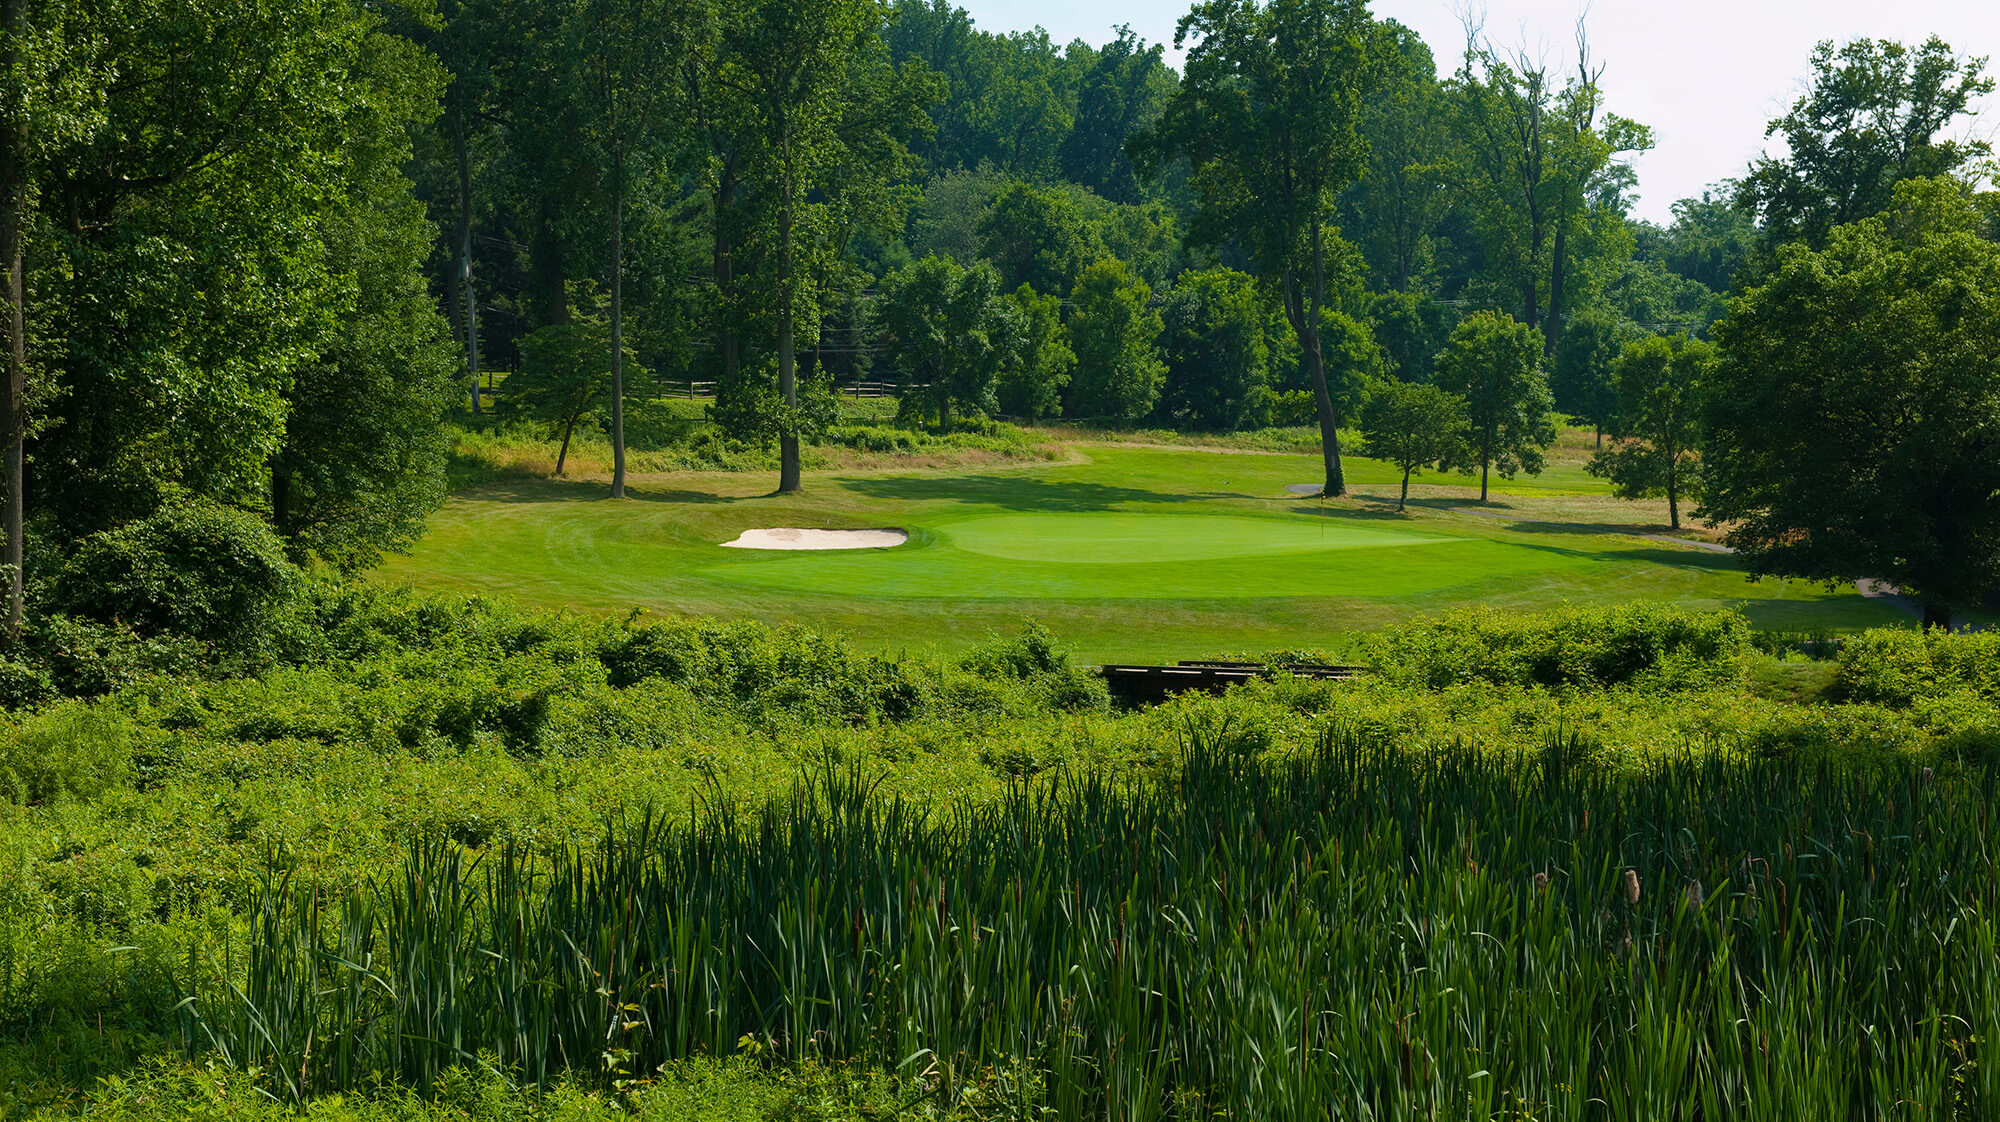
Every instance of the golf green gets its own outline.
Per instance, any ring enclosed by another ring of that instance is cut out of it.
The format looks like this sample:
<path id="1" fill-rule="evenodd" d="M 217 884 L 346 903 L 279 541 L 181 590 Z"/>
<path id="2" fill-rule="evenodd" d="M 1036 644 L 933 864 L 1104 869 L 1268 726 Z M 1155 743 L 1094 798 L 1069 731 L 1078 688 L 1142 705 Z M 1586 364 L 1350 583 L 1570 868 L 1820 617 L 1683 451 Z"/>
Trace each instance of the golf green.
<path id="1" fill-rule="evenodd" d="M 1735 557 L 1646 538 L 1649 517 L 1607 496 L 1603 484 L 1566 465 L 1495 489 L 1494 502 L 1473 510 L 1477 488 L 1454 478 L 1403 513 L 1393 509 L 1398 477 L 1371 461 L 1348 461 L 1356 498 L 1327 504 L 1286 494 L 1286 486 L 1314 476 L 1317 457 L 1081 444 L 1057 460 L 982 465 L 959 469 L 858 469 L 810 474 L 803 494 L 770 494 L 770 478 L 722 473 L 638 477 L 625 501 L 605 501 L 602 481 L 512 480 L 460 492 L 431 521 L 427 539 L 380 569 L 378 579 L 434 589 L 505 596 L 532 605 L 621 614 L 633 610 L 808 624 L 887 650 L 929 644 L 958 650 L 1037 617 L 1094 660 L 1188 657 L 1231 651 L 1323 646 L 1340 633 L 1379 628 L 1415 614 L 1470 604 L 1520 607 L 1665 599 L 1702 609 L 1737 608 L 1765 626 L 1850 628 L 1897 621 L 1894 607 L 1801 582 L 1749 582 Z M 910 539 L 893 549 L 765 552 L 721 547 L 748 529 L 901 527 Z"/>
<path id="2" fill-rule="evenodd" d="M 1207 560 L 1252 555 L 1403 546 L 1450 539 L 1407 532 L 1365 529 L 1323 518 L 1254 518 L 1217 515 L 1146 513 L 1022 513 L 973 518 L 941 527 L 941 532 L 956 548 L 985 556 L 1012 560 L 1076 564 L 1119 564 Z"/>

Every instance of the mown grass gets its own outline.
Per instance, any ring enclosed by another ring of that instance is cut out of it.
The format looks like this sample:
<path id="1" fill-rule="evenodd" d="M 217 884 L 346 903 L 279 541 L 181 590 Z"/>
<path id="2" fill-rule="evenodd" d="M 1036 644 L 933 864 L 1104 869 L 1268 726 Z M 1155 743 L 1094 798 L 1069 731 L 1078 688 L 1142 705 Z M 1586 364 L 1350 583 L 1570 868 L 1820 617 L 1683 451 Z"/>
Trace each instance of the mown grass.
<path id="1" fill-rule="evenodd" d="M 1355 498 L 1325 504 L 1286 494 L 1287 485 L 1316 478 L 1311 456 L 1096 444 L 1070 445 L 1062 460 L 1025 458 L 944 468 L 896 467 L 880 456 L 811 473 L 804 495 L 770 495 L 772 480 L 755 473 L 669 473 L 637 477 L 627 503 L 604 502 L 602 481 L 511 480 L 463 491 L 432 520 L 430 535 L 409 556 L 392 560 L 378 579 L 434 589 L 514 597 L 539 606 L 757 618 L 839 631 L 879 651 L 926 643 L 962 651 L 1024 616 L 1064 620 L 1066 634 L 1093 661 L 1183 658 L 1203 650 L 1310 645 L 1329 632 L 1376 630 L 1419 614 L 1472 603 L 1532 609 L 1553 603 L 1608 604 L 1644 599 L 1742 611 L 1763 627 L 1855 630 L 1901 619 L 1894 606 L 1800 582 L 1749 582 L 1733 557 L 1639 536 L 1666 532 L 1661 511 L 1612 499 L 1574 463 L 1512 484 L 1482 508 L 1459 482 L 1419 486 L 1410 513 L 1393 512 L 1396 478 L 1370 460 L 1349 463 Z M 748 528 L 787 526 L 907 528 L 913 542 L 887 552 L 763 555 L 719 548 Z M 1088 558 L 1045 532 L 1052 519 L 1088 534 L 1137 518 L 1140 531 L 1117 558 Z M 1372 535 L 1388 535 L 1380 549 L 1324 549 Z M 1291 535 L 1291 548 L 1274 553 L 1256 544 L 1268 535 Z M 1191 541 L 1211 555 L 1183 557 Z M 1269 532 L 1244 534 L 1245 520 Z"/>

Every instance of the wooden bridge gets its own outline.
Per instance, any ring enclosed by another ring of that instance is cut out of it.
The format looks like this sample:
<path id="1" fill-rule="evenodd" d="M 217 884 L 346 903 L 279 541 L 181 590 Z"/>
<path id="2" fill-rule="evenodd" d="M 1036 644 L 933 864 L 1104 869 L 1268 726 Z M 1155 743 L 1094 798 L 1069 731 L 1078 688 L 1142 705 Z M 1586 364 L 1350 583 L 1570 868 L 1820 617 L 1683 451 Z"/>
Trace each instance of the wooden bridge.
<path id="1" fill-rule="evenodd" d="M 1170 666 L 1106 664 L 1100 670 L 1113 696 L 1128 703 L 1143 704 L 1158 702 L 1175 693 L 1199 690 L 1218 695 L 1231 686 L 1284 672 L 1300 677 L 1322 680 L 1350 680 L 1370 672 L 1368 667 L 1319 664 L 1307 664 L 1273 667 L 1261 663 L 1206 660 L 1185 660 Z"/>

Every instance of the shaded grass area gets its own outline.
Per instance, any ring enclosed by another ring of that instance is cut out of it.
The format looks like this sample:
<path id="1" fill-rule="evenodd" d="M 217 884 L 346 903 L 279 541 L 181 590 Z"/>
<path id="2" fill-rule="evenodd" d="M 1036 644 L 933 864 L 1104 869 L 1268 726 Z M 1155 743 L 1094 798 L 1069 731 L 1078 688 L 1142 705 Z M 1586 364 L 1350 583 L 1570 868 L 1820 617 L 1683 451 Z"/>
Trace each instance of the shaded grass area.
<path id="1" fill-rule="evenodd" d="M 1101 443 L 1071 447 L 1070 458 L 949 470 L 827 469 L 809 476 L 806 494 L 779 497 L 756 475 L 681 473 L 638 477 L 627 503 L 604 502 L 601 481 L 509 480 L 462 492 L 432 521 L 431 534 L 411 555 L 391 561 L 377 579 L 439 589 L 513 596 L 535 605 L 754 618 L 836 629 L 881 650 L 922 642 L 962 650 L 1025 615 L 1056 620 L 1089 660 L 1169 659 L 1219 647 L 1323 645 L 1340 632 L 1374 630 L 1421 612 L 1474 603 L 1527 607 L 1650 599 L 1742 611 L 1761 626 L 1850 630 L 1899 620 L 1893 606 L 1796 582 L 1749 583 L 1733 558 L 1634 536 L 1664 530 L 1652 505 L 1619 503 L 1571 462 L 1511 484 L 1478 514 L 1461 483 L 1420 485 L 1408 514 L 1393 511 L 1394 473 L 1370 460 L 1349 462 L 1354 497 L 1323 503 L 1286 494 L 1286 485 L 1316 478 L 1313 456 Z M 892 551 L 755 556 L 717 548 L 746 529 L 782 525 L 840 528 L 895 526 L 911 531 L 911 543 Z"/>

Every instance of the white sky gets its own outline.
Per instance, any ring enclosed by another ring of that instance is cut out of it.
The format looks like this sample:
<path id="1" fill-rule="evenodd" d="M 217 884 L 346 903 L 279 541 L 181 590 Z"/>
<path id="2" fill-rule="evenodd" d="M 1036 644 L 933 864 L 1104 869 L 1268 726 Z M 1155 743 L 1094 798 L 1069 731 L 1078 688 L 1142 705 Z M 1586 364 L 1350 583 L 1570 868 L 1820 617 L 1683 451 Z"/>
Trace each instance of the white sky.
<path id="1" fill-rule="evenodd" d="M 1640 178 L 1638 216 L 1665 223 L 1672 202 L 1741 172 L 1764 147 L 1763 128 L 1802 92 L 1812 46 L 1821 39 L 1892 38 L 1914 44 L 1938 33 L 1959 53 L 2000 58 L 2000 0 L 1600 0 L 1586 7 L 1578 0 L 1472 0 L 1484 13 L 1485 36 L 1501 49 L 1526 46 L 1560 64 L 1573 57 L 1575 20 L 1584 14 L 1594 56 L 1603 66 L 1608 109 L 1652 127 L 1657 148 L 1635 160 Z M 1115 25 L 1127 23 L 1149 42 L 1171 43 L 1174 26 L 1188 5 L 1175 0 L 957 0 L 984 30 L 1003 31 L 1042 26 L 1060 43 L 1079 38 L 1101 44 Z M 1462 0 L 1373 0 L 1377 18 L 1393 18 L 1420 32 L 1444 70 L 1454 69 L 1463 46 Z M 1964 129 L 1993 140 L 2000 127 L 2000 98 L 1989 97 L 1978 119 Z"/>

